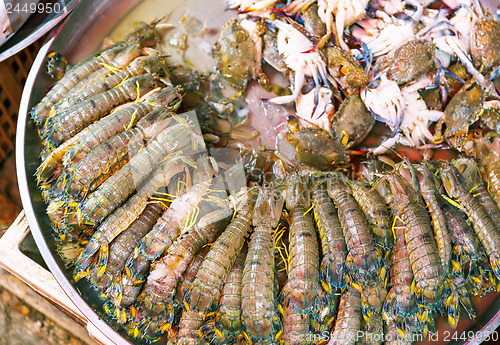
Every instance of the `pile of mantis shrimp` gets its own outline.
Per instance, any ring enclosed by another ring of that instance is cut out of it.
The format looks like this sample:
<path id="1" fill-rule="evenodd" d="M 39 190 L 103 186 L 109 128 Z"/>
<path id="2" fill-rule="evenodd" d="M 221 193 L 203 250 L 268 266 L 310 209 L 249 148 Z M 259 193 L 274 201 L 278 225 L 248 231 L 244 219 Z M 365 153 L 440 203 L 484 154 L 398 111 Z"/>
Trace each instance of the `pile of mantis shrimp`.
<path id="1" fill-rule="evenodd" d="M 29 114 L 37 126 L 42 148 L 36 177 L 61 255 L 76 284 L 87 283 L 102 299 L 100 314 L 134 343 L 215 344 L 412 344 L 422 335 L 436 332 L 436 322 L 442 315 L 453 329 L 461 319 L 478 316 L 472 297 L 500 291 L 500 140 L 497 135 L 500 98 L 495 85 L 500 66 L 500 22 L 476 1 L 376 0 L 228 1 L 228 8 L 240 11 L 222 29 L 213 48 L 217 81 L 232 89 L 236 96 L 223 96 L 212 77 L 168 63 L 168 57 L 157 48 L 161 29 L 170 24 L 141 23 L 120 42 L 111 44 L 70 67 L 58 53 L 48 55 L 49 72 L 56 82 Z M 227 127 L 223 108 L 235 111 L 253 79 L 275 96 L 260 100 L 278 112 L 294 108 L 285 125 L 276 129 L 276 147 L 251 147 L 252 135 L 242 123 Z M 421 152 L 424 159 L 409 160 L 396 152 L 405 145 Z M 447 160 L 431 159 L 443 147 L 452 153 Z M 268 72 L 281 74 L 289 86 L 281 86 Z M 184 100 L 196 94 L 198 104 L 193 108 Z M 376 122 L 387 125 L 382 135 L 374 129 Z M 207 89 L 215 93 L 200 98 Z"/>

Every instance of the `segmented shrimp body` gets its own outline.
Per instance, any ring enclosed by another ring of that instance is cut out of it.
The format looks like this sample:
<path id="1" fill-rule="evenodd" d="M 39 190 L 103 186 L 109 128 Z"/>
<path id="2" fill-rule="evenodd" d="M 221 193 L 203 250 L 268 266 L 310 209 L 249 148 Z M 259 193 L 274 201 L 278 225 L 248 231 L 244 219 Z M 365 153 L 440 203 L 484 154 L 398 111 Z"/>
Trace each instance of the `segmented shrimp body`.
<path id="1" fill-rule="evenodd" d="M 328 345 L 353 345 L 357 343 L 359 336 L 358 332 L 361 330 L 362 313 L 361 308 L 361 297 L 359 291 L 349 285 L 340 298 L 339 306 L 334 328 L 330 335 L 330 340 Z"/>
<path id="2" fill-rule="evenodd" d="M 473 160 L 469 158 L 459 158 L 461 159 L 454 160 L 453 163 L 464 177 L 473 191 L 474 197 L 478 198 L 478 199 L 485 209 L 495 224 L 500 224 L 500 211 L 496 203 L 485 184 L 482 173 L 477 163 Z"/>
<path id="3" fill-rule="evenodd" d="M 140 44 L 142 46 L 153 38 L 157 38 L 158 34 L 156 30 L 157 23 L 148 23 L 142 22 L 126 36 L 123 41 L 112 45 L 91 55 L 74 66 L 58 81 L 41 101 L 33 107 L 30 113 L 33 119 L 38 123 L 42 123 L 51 116 L 53 106 L 58 102 L 76 86 L 79 87 L 82 81 L 86 80 L 89 76 L 103 67 L 103 64 L 113 65 L 112 61 L 122 52 L 129 48 L 125 56 L 118 56 L 119 61 L 116 61 L 115 66 L 120 67 L 124 66 L 130 57 L 130 50 L 129 46 Z"/>
<path id="4" fill-rule="evenodd" d="M 234 263 L 226 278 L 222 291 L 219 306 L 215 318 L 214 328 L 216 336 L 209 342 L 218 344 L 229 343 L 230 341 L 242 336 L 241 303 L 242 280 L 244 265 L 248 249 L 246 246 L 244 246 Z"/>
<path id="5" fill-rule="evenodd" d="M 97 83 L 101 82 L 102 80 L 119 71 L 128 67 L 132 61 L 142 53 L 142 49 L 141 44 L 135 43 L 129 45 L 117 54 L 115 58 L 111 60 L 109 64 L 101 63 L 102 67 L 93 72 L 75 85 L 64 96 L 61 100 L 54 104 L 52 113 L 51 109 L 51 117 L 59 113 L 61 109 L 61 105 L 65 104 L 65 101 L 69 99 L 73 96 Z"/>
<path id="6" fill-rule="evenodd" d="M 484 177 L 487 183 L 487 188 L 499 208 L 500 208 L 500 147 L 498 138 L 493 138 L 491 142 L 489 137 L 483 137 L 478 139 L 474 143 L 474 149 L 476 157 L 479 159 L 479 163 L 484 173 Z"/>
<path id="7" fill-rule="evenodd" d="M 414 279 L 407 247 L 405 236 L 407 230 L 404 224 L 400 221 L 398 217 L 394 226 L 394 230 L 396 242 L 391 254 L 390 285 L 391 287 L 384 302 L 383 311 L 384 320 L 395 323 L 393 326 L 405 333 L 408 329 L 403 321 L 415 317 L 416 309 L 416 301 L 411 290 L 411 286 Z"/>
<path id="8" fill-rule="evenodd" d="M 175 109 L 179 103 L 180 97 L 180 88 L 167 87 L 159 91 L 154 89 L 149 95 L 143 96 L 146 98 L 141 102 L 124 105 L 121 109 L 116 109 L 109 115 L 97 121 L 93 124 L 87 127 L 55 149 L 45 158 L 37 170 L 37 180 L 42 189 L 46 189 L 46 185 L 53 189 L 54 187 L 49 183 L 60 176 L 61 171 L 66 172 L 69 167 L 73 167 L 90 151 L 112 137 L 117 135 L 128 129 L 130 129 L 138 123 L 151 111 L 161 106 L 164 106 L 170 109 Z M 151 131 L 154 132 L 154 128 L 159 127 L 160 122 L 151 126 Z"/>
<path id="9" fill-rule="evenodd" d="M 322 290 L 319 277 L 319 254 L 318 241 L 313 222 L 307 210 L 309 206 L 306 190 L 305 181 L 296 174 L 289 178 L 286 194 L 286 203 L 290 218 L 289 239 L 289 261 L 288 280 L 280 294 L 280 302 L 284 309 L 283 324 L 283 341 L 293 343 L 294 335 L 305 337 L 311 330 L 318 333 L 326 329 L 326 325 L 332 313 L 330 306 Z"/>
<path id="10" fill-rule="evenodd" d="M 184 193 L 172 201 L 169 207 L 158 220 L 151 231 L 142 238 L 136 245 L 134 249 L 128 258 L 124 269 L 114 282 L 113 288 L 115 292 L 112 294 L 115 305 L 123 307 L 129 305 L 134 301 L 138 294 L 150 267 L 150 263 L 160 257 L 172 244 L 185 229 L 190 227 L 190 223 L 196 220 L 196 214 L 199 206 L 205 196 L 209 191 L 212 181 L 214 170 L 207 156 L 203 156 L 197 160 L 196 173 L 194 179 L 195 184 Z"/>
<path id="11" fill-rule="evenodd" d="M 224 184 L 221 177 L 217 177 L 212 185 L 214 199 L 208 200 L 200 205 L 200 219 L 194 227 L 185 231 L 167 250 L 164 256 L 154 262 L 144 287 L 132 309 L 136 310 L 132 318 L 131 331 L 135 337 L 140 337 L 151 341 L 158 338 L 164 331 L 170 328 L 175 313 L 173 300 L 177 283 L 197 252 L 207 243 L 214 240 L 227 225 L 233 213 L 226 199 L 226 194 L 223 188 Z M 199 322 L 204 313 L 190 314 L 186 322 Z"/>
<path id="12" fill-rule="evenodd" d="M 119 52 L 123 50 L 126 45 L 122 43 L 108 47 L 103 51 L 96 53 L 83 60 L 69 70 L 47 94 L 31 111 L 32 118 L 38 123 L 43 123 L 46 119 L 50 117 L 51 108 L 55 104 L 71 89 L 78 83 L 95 71 L 102 67 L 101 63 L 109 63 Z"/>
<path id="13" fill-rule="evenodd" d="M 472 194 L 464 178 L 452 164 L 446 164 L 442 167 L 441 174 L 442 180 L 448 195 L 458 201 L 465 211 L 485 251 L 489 258 L 490 264 L 496 277 L 500 279 L 500 232 L 496 224 L 494 224 L 483 205 Z"/>
<path id="14" fill-rule="evenodd" d="M 452 273 L 459 277 L 463 277 L 468 268 L 468 274 L 467 279 L 470 285 L 470 289 L 472 293 L 482 295 L 488 291 L 491 287 L 491 283 L 488 274 L 490 270 L 488 260 L 485 254 L 482 246 L 476 234 L 468 222 L 467 217 L 463 212 L 447 201 L 440 205 L 450 229 L 453 242 Z"/>
<path id="15" fill-rule="evenodd" d="M 444 273 L 448 274 L 450 271 L 450 267 L 452 247 L 451 235 L 442 210 L 439 206 L 443 201 L 435 181 L 434 175 L 425 162 L 417 168 L 422 173 L 419 175 L 420 193 L 426 203 L 432 222 L 434 234 Z"/>
<path id="16" fill-rule="evenodd" d="M 155 88 L 165 86 L 159 79 L 149 74 L 144 74 L 125 80 L 122 85 L 98 94 L 66 110 L 60 114 L 50 119 L 44 128 L 48 131 L 40 133 L 42 140 L 48 148 L 50 150 L 58 146 L 86 127 L 110 112 L 115 107 L 128 101 L 136 99 L 141 94 L 145 94 Z"/>
<path id="17" fill-rule="evenodd" d="M 167 111 L 157 111 L 150 114 L 139 122 L 136 127 L 127 130 L 112 137 L 101 144 L 85 155 L 85 157 L 74 166 L 68 166 L 56 183 L 56 187 L 64 196 L 80 202 L 92 191 L 111 175 L 126 163 L 141 150 L 145 147 L 145 142 L 153 138 L 168 125 L 166 119 L 173 114 Z M 60 184 L 58 183 L 61 179 L 63 180 Z"/>
<path id="18" fill-rule="evenodd" d="M 185 311 L 183 313 L 180 321 L 181 325 L 179 332 L 179 336 L 178 345 L 200 342 L 200 337 L 199 330 L 203 324 L 209 312 L 214 312 L 220 297 L 223 284 L 227 274 L 238 255 L 251 228 L 251 217 L 256 197 L 250 196 L 247 202 L 212 246 L 212 248 L 203 262 L 195 280 L 184 298 Z M 185 317 L 190 318 L 190 314 L 196 314 L 198 322 L 193 319 L 188 323 L 189 328 L 183 327 L 183 322 Z"/>
<path id="19" fill-rule="evenodd" d="M 323 254 L 320 271 L 321 280 L 327 284 L 332 293 L 336 289 L 346 286 L 345 275 L 346 273 L 344 264 L 347 254 L 347 247 L 337 211 L 327 191 L 326 184 L 322 183 L 313 187 L 312 192 L 312 200 L 314 207 L 314 216 L 317 227 L 319 231 Z"/>
<path id="20" fill-rule="evenodd" d="M 77 276 L 88 268 L 94 260 L 95 254 L 99 253 L 99 260 L 98 265 L 106 267 L 109 256 L 109 243 L 132 223 L 143 211 L 147 205 L 148 200 L 156 190 L 163 186 L 167 186 L 171 178 L 178 173 L 184 168 L 179 160 L 176 157 L 166 162 L 163 166 L 158 168 L 153 174 L 152 178 L 143 186 L 130 198 L 113 213 L 97 228 L 84 249 L 80 254 L 76 263 L 76 268 Z"/>
<path id="21" fill-rule="evenodd" d="M 349 193 L 349 188 L 344 180 L 347 178 L 342 175 L 337 174 L 332 176 L 328 181 L 328 193 L 333 200 L 337 209 L 349 252 L 346 261 L 346 265 L 349 278 L 362 293 L 363 305 L 367 308 L 375 310 L 381 310 L 386 294 L 384 283 L 386 279 L 386 271 L 383 267 L 383 263 L 380 250 L 377 249 L 375 242 L 371 234 L 369 226 L 364 214 L 353 196 Z"/>
<path id="22" fill-rule="evenodd" d="M 203 261 L 210 250 L 210 246 L 205 246 L 199 251 L 191 262 L 188 266 L 183 274 L 181 279 L 178 284 L 176 291 L 175 302 L 180 310 L 183 308 L 183 300 L 186 293 L 191 287 L 194 281 L 201 266 Z"/>
<path id="23" fill-rule="evenodd" d="M 394 246 L 394 237 L 391 228 L 391 219 L 390 214 L 385 202 L 376 189 L 371 188 L 371 186 L 364 182 L 355 180 L 350 182 L 352 194 L 363 211 L 371 227 L 374 239 L 379 246 L 386 249 Z"/>
<path id="24" fill-rule="evenodd" d="M 79 204 L 77 208 L 76 219 L 76 223 L 96 224 L 100 223 L 104 218 L 110 214 L 133 193 L 138 185 L 140 185 L 153 169 L 160 162 L 170 153 L 182 150 L 187 153 L 193 148 L 187 146 L 191 144 L 197 147 L 199 141 L 192 142 L 189 133 L 193 128 L 183 123 L 177 123 L 164 130 L 142 150 L 118 171 L 110 177 L 85 199 L 83 203 Z M 201 140 L 201 136 L 193 133 L 196 140 Z"/>
<path id="25" fill-rule="evenodd" d="M 181 98 L 180 89 L 178 88 L 166 87 L 145 97 L 142 102 L 129 104 L 123 108 L 114 110 L 111 114 L 97 121 L 86 128 L 85 135 L 78 139 L 67 151 L 64 155 L 63 162 L 65 166 L 75 164 L 84 157 L 86 153 L 90 151 L 106 140 L 132 127 L 148 114 L 159 107 L 163 106 L 175 110 L 179 103 Z"/>
<path id="26" fill-rule="evenodd" d="M 252 222 L 254 230 L 250 238 L 247 255 L 243 271 L 241 297 L 241 318 L 244 337 L 249 341 L 261 344 L 278 344 L 282 331 L 282 326 L 277 305 L 277 289 L 275 275 L 273 229 L 277 226 L 282 210 L 284 199 L 279 193 L 271 186 L 262 188 L 259 194 L 258 201 L 254 210 Z"/>
<path id="27" fill-rule="evenodd" d="M 400 216 L 406 228 L 405 237 L 407 247 L 415 282 L 415 293 L 418 299 L 418 303 L 428 307 L 432 307 L 438 304 L 442 295 L 443 282 L 443 274 L 441 262 L 433 233 L 431 221 L 424 204 L 419 195 L 401 175 L 397 171 L 388 175 L 388 178 L 394 198 L 395 204 L 400 213 Z"/>
<path id="28" fill-rule="evenodd" d="M 85 88 L 58 103 L 55 107 L 58 114 L 67 109 L 97 94 L 108 90 L 118 85 L 126 79 L 131 78 L 144 73 L 155 74 L 162 74 L 161 54 L 159 51 L 151 50 L 148 55 L 138 57 L 130 63 L 130 65 L 125 68 L 121 69 L 107 77 L 97 81 Z"/>
<path id="29" fill-rule="evenodd" d="M 93 270 L 89 277 L 93 285 L 103 290 L 107 288 L 122 269 L 129 255 L 132 251 L 135 245 L 146 233 L 150 231 L 158 218 L 166 207 L 161 203 L 149 203 L 139 217 L 125 230 L 113 240 L 109 247 L 109 257 L 108 262 L 103 271 Z"/>

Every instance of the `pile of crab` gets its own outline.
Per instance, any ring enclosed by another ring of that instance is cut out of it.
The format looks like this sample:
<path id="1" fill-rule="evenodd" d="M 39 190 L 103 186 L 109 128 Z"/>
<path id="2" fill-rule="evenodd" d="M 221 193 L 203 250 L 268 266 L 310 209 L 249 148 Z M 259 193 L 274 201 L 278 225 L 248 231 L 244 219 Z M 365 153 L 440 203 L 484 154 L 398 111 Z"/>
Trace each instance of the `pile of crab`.
<path id="1" fill-rule="evenodd" d="M 232 86 L 243 90 L 251 79 L 256 79 L 268 90 L 287 94 L 267 99 L 270 103 L 294 105 L 294 114 L 299 120 L 299 129 L 295 124 L 289 132 L 278 135 L 276 144 L 284 159 L 310 167 L 324 170 L 324 166 L 347 161 L 346 150 L 358 146 L 360 150 L 381 154 L 398 145 L 426 150 L 448 144 L 461 151 L 472 152 L 469 130 L 471 126 L 497 131 L 498 124 L 499 96 L 494 85 L 500 63 L 500 25 L 492 14 L 472 0 L 422 1 L 378 0 L 330 1 L 295 0 L 288 3 L 277 1 L 229 1 L 229 7 L 239 9 L 239 18 L 232 20 L 223 28 L 216 46 L 219 74 Z M 377 120 L 388 127 L 379 140 L 363 142 Z M 319 147 L 330 141 L 329 150 L 297 144 L 298 138 L 311 141 L 318 139 Z M 282 88 L 271 83 L 277 73 L 289 80 L 289 88 Z M 311 150 L 317 158 L 312 159 L 308 154 Z"/>

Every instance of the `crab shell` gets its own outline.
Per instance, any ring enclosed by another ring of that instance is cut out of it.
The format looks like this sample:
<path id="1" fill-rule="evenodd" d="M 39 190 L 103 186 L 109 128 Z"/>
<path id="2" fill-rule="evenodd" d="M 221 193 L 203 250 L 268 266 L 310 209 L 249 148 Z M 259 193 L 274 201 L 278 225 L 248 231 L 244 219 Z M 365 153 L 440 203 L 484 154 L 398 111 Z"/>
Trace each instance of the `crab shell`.
<path id="1" fill-rule="evenodd" d="M 324 171 L 333 169 L 336 164 L 344 164 L 349 161 L 345 146 L 336 138 L 326 131 L 318 128 L 302 128 L 291 132 L 286 136 L 286 140 L 295 148 L 295 156 L 302 165 L 307 168 Z"/>
<path id="2" fill-rule="evenodd" d="M 491 19 L 480 19 L 475 22 L 471 32 L 470 45 L 471 54 L 475 65 L 478 69 L 483 66 L 485 72 L 488 72 L 495 68 L 499 67 L 500 63 L 500 23 Z"/>
<path id="3" fill-rule="evenodd" d="M 462 135 L 467 133 L 468 126 L 477 121 L 483 110 L 485 97 L 485 93 L 482 87 L 476 83 L 472 83 L 474 84 L 466 85 L 451 99 L 444 112 L 444 122 L 446 126 L 444 137 L 449 138 L 449 137 Z"/>
<path id="4" fill-rule="evenodd" d="M 257 58 L 255 42 L 251 38 L 247 31 L 242 27 L 237 19 L 232 19 L 225 24 L 218 37 L 216 42 L 214 52 L 217 58 L 217 71 L 223 79 L 233 86 L 239 89 L 244 89 L 249 81 L 254 78 L 254 72 L 261 65 Z"/>

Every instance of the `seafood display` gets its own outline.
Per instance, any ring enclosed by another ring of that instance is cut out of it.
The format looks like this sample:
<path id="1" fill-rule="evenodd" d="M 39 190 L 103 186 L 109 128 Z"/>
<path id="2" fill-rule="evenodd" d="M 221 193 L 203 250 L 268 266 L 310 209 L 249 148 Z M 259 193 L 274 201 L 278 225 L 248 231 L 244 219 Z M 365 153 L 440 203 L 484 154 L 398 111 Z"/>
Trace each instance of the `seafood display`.
<path id="1" fill-rule="evenodd" d="M 185 49 L 186 37 L 162 45 L 163 29 L 175 26 L 157 21 L 138 24 L 122 41 L 110 44 L 77 63 L 54 71 L 55 52 L 48 57 L 55 84 L 29 111 L 42 147 L 35 177 L 58 248 L 74 248 L 71 256 L 64 250 L 58 251 L 76 286 L 86 286 L 100 297 L 99 315 L 133 344 L 350 344 L 415 343 L 434 333 L 440 316 L 452 330 L 465 319 L 478 317 L 476 300 L 500 292 L 500 156 L 499 121 L 500 21 L 476 1 L 282 0 L 230 1 L 226 8 L 235 14 L 221 29 L 212 48 L 214 67 L 209 73 L 198 69 L 186 59 L 181 65 L 171 63 L 169 49 Z M 187 13 L 184 22 L 196 22 Z"/>

